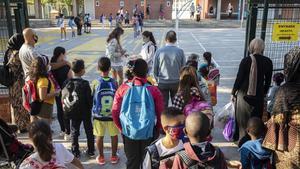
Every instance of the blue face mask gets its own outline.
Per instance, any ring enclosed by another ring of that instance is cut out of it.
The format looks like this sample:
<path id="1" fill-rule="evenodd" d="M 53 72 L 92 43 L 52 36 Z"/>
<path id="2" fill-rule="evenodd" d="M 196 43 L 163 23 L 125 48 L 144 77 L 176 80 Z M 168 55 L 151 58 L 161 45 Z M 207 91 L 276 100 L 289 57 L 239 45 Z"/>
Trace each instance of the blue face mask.
<path id="1" fill-rule="evenodd" d="M 178 125 L 174 126 L 167 126 L 168 128 L 167 133 L 168 131 L 168 133 L 171 137 L 171 138 L 175 140 L 176 139 L 183 139 L 185 135 L 183 131 L 183 128 L 186 126 L 184 125 Z"/>

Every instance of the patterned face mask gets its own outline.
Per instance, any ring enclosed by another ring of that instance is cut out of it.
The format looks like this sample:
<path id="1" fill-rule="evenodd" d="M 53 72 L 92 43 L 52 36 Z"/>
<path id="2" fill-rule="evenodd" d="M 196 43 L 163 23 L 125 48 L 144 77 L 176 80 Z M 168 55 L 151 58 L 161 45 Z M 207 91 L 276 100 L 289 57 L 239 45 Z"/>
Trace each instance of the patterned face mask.
<path id="1" fill-rule="evenodd" d="M 172 137 L 171 138 L 175 140 L 176 139 L 183 139 L 185 134 L 184 135 L 183 128 L 186 126 L 184 125 L 177 125 L 175 126 L 167 126 L 168 129 L 167 130 L 168 134 Z"/>

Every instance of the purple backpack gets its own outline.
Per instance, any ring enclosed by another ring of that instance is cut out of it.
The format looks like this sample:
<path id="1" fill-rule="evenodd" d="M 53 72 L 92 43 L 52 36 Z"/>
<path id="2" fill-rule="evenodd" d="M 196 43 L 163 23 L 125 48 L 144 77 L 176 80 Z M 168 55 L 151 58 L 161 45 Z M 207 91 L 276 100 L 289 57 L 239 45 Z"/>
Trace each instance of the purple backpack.
<path id="1" fill-rule="evenodd" d="M 228 141 L 232 141 L 233 139 L 234 134 L 235 130 L 235 120 L 234 118 L 230 118 L 226 124 L 224 128 L 223 133 L 224 138 Z"/>
<path id="2" fill-rule="evenodd" d="M 190 115 L 192 113 L 197 112 L 201 112 L 207 115 L 207 116 L 210 120 L 211 124 L 212 123 L 213 115 L 212 107 L 211 106 L 208 102 L 204 101 L 200 101 L 196 98 L 192 98 L 192 100 L 185 106 L 183 111 L 185 115 L 186 116 Z"/>

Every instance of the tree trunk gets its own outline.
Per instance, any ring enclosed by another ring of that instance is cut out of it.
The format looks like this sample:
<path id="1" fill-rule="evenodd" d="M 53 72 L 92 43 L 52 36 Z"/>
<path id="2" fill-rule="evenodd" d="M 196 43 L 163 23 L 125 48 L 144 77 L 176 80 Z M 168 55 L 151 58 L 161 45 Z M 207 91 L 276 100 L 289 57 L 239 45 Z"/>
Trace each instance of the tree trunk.
<path id="1" fill-rule="evenodd" d="M 41 4 L 41 0 L 34 0 L 35 15 L 36 20 L 37 19 L 41 19 L 42 17 L 42 11 Z"/>

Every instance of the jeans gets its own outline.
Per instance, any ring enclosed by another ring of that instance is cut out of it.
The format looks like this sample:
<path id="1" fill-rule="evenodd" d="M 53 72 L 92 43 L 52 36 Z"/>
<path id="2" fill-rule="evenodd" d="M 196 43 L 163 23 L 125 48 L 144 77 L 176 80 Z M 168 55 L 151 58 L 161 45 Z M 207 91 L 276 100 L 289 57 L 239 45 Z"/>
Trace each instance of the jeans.
<path id="1" fill-rule="evenodd" d="M 94 141 L 93 128 L 92 123 L 90 118 L 86 118 L 88 119 L 72 119 L 71 122 L 72 127 L 71 131 L 72 137 L 72 152 L 79 152 L 79 147 L 78 138 L 80 134 L 80 126 L 83 121 L 83 123 L 87 139 L 88 152 L 94 152 L 95 150 Z"/>
<path id="2" fill-rule="evenodd" d="M 145 148 L 150 145 L 153 139 L 152 138 L 145 140 L 133 140 L 123 135 L 124 149 L 127 160 L 126 167 L 127 165 L 127 169 L 139 169 L 141 166 L 145 153 Z"/>
<path id="3" fill-rule="evenodd" d="M 70 120 L 65 118 L 64 115 L 63 109 L 62 107 L 61 96 L 57 96 L 55 97 L 56 101 L 57 111 L 57 116 L 60 127 L 62 132 L 65 132 L 66 134 L 70 134 Z"/>
<path id="4" fill-rule="evenodd" d="M 160 90 L 163 96 L 164 100 L 164 108 L 166 109 L 168 106 L 170 97 L 171 95 L 171 100 L 172 102 L 177 92 L 178 88 L 178 83 L 168 84 L 162 83 L 164 84 L 160 83 L 159 82 L 158 87 Z"/>

